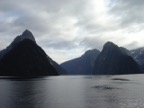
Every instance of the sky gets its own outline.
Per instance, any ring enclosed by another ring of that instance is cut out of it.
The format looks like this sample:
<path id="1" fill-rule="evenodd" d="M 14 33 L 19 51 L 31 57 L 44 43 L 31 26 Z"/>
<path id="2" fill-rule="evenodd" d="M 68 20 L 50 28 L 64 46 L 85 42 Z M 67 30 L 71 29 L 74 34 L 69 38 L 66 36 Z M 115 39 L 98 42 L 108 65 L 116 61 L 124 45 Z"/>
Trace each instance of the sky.
<path id="1" fill-rule="evenodd" d="M 144 0 L 0 0 L 0 49 L 7 47 L 13 40 L 16 36 L 21 35 L 24 30 L 27 29 L 31 31 L 35 37 L 38 45 L 42 47 L 47 54 L 54 60 L 59 63 L 81 56 L 86 50 L 93 49 L 95 48 L 101 50 L 103 46 L 107 41 L 111 41 L 120 46 L 125 47 L 128 49 L 133 49 L 144 46 Z"/>

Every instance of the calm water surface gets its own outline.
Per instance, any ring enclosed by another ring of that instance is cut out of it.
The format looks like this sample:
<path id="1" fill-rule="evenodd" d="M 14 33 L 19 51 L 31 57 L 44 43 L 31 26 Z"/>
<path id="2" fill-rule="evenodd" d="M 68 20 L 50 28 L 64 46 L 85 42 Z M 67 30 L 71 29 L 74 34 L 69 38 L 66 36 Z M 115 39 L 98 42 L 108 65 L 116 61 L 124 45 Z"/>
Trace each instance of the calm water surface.
<path id="1" fill-rule="evenodd" d="M 122 75 L 120 76 L 68 76 L 46 77 L 41 78 L 25 79 L 0 79 L 0 108 L 144 108 L 144 75 Z"/>

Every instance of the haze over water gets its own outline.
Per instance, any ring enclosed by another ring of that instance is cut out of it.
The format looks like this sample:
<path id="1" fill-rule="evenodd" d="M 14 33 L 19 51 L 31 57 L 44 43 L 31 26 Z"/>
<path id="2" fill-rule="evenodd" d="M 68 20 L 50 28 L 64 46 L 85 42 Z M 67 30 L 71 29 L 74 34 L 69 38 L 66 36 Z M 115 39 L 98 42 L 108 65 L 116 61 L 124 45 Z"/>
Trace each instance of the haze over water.
<path id="1" fill-rule="evenodd" d="M 0 108 L 143 108 L 144 106 L 144 83 L 143 81 L 144 75 L 123 75 L 121 76 L 67 76 L 45 77 L 41 78 L 25 79 L 1 79 L 0 84 L 1 89 L 0 90 Z"/>

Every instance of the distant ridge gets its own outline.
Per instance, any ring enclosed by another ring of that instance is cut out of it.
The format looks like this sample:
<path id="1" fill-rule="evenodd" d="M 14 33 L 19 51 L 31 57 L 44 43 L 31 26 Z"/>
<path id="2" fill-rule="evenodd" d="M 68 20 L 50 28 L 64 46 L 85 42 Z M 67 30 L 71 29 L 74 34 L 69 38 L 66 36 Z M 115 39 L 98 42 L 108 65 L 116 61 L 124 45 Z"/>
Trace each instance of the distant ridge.
<path id="1" fill-rule="evenodd" d="M 63 63 L 60 65 L 69 73 L 67 74 L 74 75 L 90 75 L 92 73 L 94 66 L 95 61 L 100 52 L 100 51 L 96 49 L 91 49 L 93 50 L 89 50 L 84 53 L 81 57 L 70 60 Z"/>
<path id="2" fill-rule="evenodd" d="M 130 50 L 130 54 L 138 64 L 142 72 L 143 71 L 144 73 L 144 47 L 140 47 L 142 48 L 133 49 L 135 50 Z"/>

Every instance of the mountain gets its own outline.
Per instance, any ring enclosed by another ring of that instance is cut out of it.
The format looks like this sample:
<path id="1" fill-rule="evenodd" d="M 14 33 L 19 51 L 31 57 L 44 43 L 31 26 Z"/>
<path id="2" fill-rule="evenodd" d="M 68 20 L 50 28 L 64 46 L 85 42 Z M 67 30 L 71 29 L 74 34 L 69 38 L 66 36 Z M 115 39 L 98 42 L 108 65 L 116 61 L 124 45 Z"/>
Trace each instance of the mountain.
<path id="1" fill-rule="evenodd" d="M 61 64 L 61 66 L 69 73 L 67 74 L 74 75 L 90 75 L 92 72 L 94 66 L 94 62 L 96 59 L 100 52 L 101 51 L 99 51 L 95 49 L 91 50 L 89 50 L 85 52 L 85 54 L 78 58 L 76 58 L 72 60 L 67 61 Z"/>
<path id="2" fill-rule="evenodd" d="M 127 50 L 125 48 L 121 48 L 116 45 L 115 44 L 111 42 L 107 42 L 104 46 L 102 51 L 97 58 L 95 62 L 95 66 L 94 69 L 93 74 L 107 74 L 105 75 L 114 74 L 134 74 L 141 73 L 139 68 L 137 64 L 133 59 L 130 55 L 129 57 Z"/>
<path id="3" fill-rule="evenodd" d="M 49 57 L 50 62 L 52 66 L 54 66 L 58 73 L 58 74 L 63 75 L 68 75 L 68 72 L 62 67 L 57 63 L 54 61 Z"/>
<path id="4" fill-rule="evenodd" d="M 25 39 L 28 39 L 36 43 L 35 39 L 33 35 L 29 30 L 25 30 L 22 35 L 16 37 L 12 43 L 5 49 L 4 48 L 1 52 L 0 50 L 0 59 L 14 47 L 15 47 L 15 45 L 19 43 Z"/>
<path id="5" fill-rule="evenodd" d="M 22 35 L 16 37 L 12 43 L 5 49 L 0 52 L 1 57 L 0 60 L 0 75 L 3 76 L 37 76 L 54 75 L 58 75 L 57 69 L 51 64 L 49 59 L 50 59 L 41 47 L 38 46 L 31 32 L 27 30 L 25 31 L 24 31 Z"/>
<path id="6" fill-rule="evenodd" d="M 127 49 L 123 47 L 119 47 L 123 53 L 128 54 L 126 55 L 130 55 L 130 51 Z"/>
<path id="7" fill-rule="evenodd" d="M 136 49 L 133 50 L 130 50 L 130 54 L 138 64 L 141 70 L 144 72 L 144 47 Z"/>

